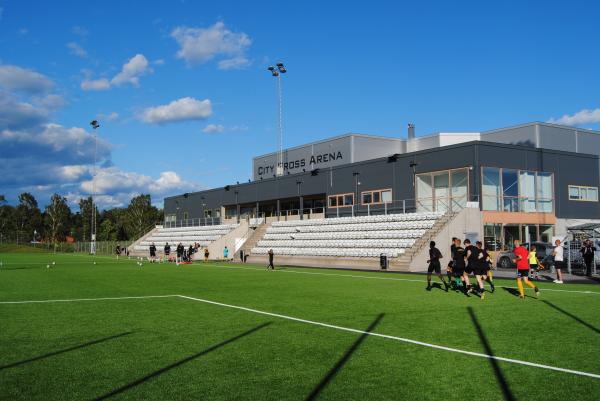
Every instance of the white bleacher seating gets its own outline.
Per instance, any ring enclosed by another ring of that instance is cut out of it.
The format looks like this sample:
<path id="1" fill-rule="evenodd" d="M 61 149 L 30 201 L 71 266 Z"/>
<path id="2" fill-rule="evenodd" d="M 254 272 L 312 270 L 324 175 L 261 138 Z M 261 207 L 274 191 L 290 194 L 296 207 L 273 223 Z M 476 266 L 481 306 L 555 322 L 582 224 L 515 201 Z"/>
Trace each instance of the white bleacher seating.
<path id="1" fill-rule="evenodd" d="M 252 254 L 265 255 L 271 248 L 276 255 L 299 256 L 375 257 L 385 254 L 389 257 L 399 257 L 430 229 L 443 214 L 432 212 L 430 213 L 415 213 L 333 218 L 275 222 L 268 228 L 264 236 L 251 251 Z"/>
<path id="2" fill-rule="evenodd" d="M 146 238 L 134 247 L 136 251 L 148 251 L 149 246 L 154 243 L 160 253 L 166 243 L 170 243 L 173 253 L 175 248 L 180 242 L 185 246 L 193 245 L 197 242 L 202 248 L 217 240 L 239 226 L 239 224 L 224 224 L 222 225 L 199 226 L 191 227 L 163 228 L 158 228 L 156 232 Z"/>

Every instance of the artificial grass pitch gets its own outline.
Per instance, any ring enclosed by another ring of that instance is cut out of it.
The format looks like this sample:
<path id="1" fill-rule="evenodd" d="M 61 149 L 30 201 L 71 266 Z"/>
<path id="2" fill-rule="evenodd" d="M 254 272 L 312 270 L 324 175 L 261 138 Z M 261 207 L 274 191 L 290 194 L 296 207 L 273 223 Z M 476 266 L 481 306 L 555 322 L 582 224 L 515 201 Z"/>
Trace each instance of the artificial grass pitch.
<path id="1" fill-rule="evenodd" d="M 480 400 L 598 400 L 600 384 L 600 286 L 540 284 L 541 298 L 537 301 L 528 288 L 525 301 L 513 295 L 514 280 L 496 280 L 496 293 L 486 295 L 485 300 L 435 288 L 428 293 L 424 276 L 294 268 L 268 271 L 262 266 L 216 263 L 187 265 L 138 263 L 133 260 L 62 254 L 0 254 L 0 400 L 83 400 L 106 399 L 181 400 L 293 400 L 316 399 L 343 400 L 462 400 L 469 398 Z M 517 362 L 486 358 L 481 355 L 509 358 Z M 58 302 L 6 303 L 37 300 Z M 570 370 L 566 372 L 549 369 L 539 365 Z"/>

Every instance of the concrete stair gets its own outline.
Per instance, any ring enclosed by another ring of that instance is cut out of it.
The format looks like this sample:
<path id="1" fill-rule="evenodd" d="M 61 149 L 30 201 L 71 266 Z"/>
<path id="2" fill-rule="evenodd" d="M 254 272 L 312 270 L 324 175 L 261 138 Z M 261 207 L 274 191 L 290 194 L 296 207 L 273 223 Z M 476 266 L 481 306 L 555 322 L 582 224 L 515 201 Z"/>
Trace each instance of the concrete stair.
<path id="1" fill-rule="evenodd" d="M 162 225 L 157 225 L 149 231 L 144 235 L 138 239 L 128 247 L 130 256 L 141 256 L 145 257 L 149 255 L 148 251 L 143 251 L 135 250 L 135 246 L 140 244 L 141 242 L 146 240 L 146 239 L 154 234 L 158 231 L 158 229 L 162 228 Z M 156 244 L 157 248 L 160 248 L 160 251 L 162 251 L 162 246 L 161 248 L 160 244 Z"/>
<path id="2" fill-rule="evenodd" d="M 389 270 L 398 271 L 410 271 L 410 265 L 415 255 L 421 251 L 425 247 L 429 248 L 429 242 L 454 218 L 457 213 L 449 212 L 435 222 L 434 226 L 427 230 L 423 236 L 417 240 L 411 248 L 407 249 L 403 255 L 390 261 Z M 440 245 L 445 246 L 445 243 Z"/>
<path id="3" fill-rule="evenodd" d="M 240 252 L 243 251 L 245 255 L 250 255 L 252 248 L 254 248 L 258 242 L 258 241 L 262 239 L 270 225 L 270 223 L 263 223 L 255 228 L 250 228 L 251 231 L 248 236 L 246 240 L 240 249 L 235 253 L 234 258 L 236 262 L 240 261 Z"/>

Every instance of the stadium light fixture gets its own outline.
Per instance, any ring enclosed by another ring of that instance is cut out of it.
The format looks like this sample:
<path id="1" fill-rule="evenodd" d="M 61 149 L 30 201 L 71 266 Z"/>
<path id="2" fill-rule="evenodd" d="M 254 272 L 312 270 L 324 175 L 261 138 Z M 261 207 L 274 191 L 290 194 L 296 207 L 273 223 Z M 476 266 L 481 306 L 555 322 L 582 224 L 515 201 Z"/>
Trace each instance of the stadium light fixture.
<path id="1" fill-rule="evenodd" d="M 275 66 L 269 66 L 267 70 L 271 72 L 272 76 L 277 78 L 277 87 L 278 109 L 278 115 L 279 119 L 278 123 L 279 127 L 278 144 L 278 152 L 276 174 L 275 176 L 280 176 L 284 175 L 283 168 L 283 126 L 282 103 L 281 75 L 287 72 L 287 70 L 282 62 L 278 62 Z"/>
<path id="2" fill-rule="evenodd" d="M 96 176 L 97 150 L 97 130 L 100 126 L 99 122 L 95 119 L 90 122 L 90 126 L 91 126 L 94 132 L 94 160 L 92 178 L 92 194 L 91 198 L 92 200 L 91 204 L 92 208 L 91 236 L 91 244 L 90 253 L 96 254 L 96 228 L 97 223 L 96 214 L 96 207 L 95 200 L 96 196 L 95 183 Z"/>

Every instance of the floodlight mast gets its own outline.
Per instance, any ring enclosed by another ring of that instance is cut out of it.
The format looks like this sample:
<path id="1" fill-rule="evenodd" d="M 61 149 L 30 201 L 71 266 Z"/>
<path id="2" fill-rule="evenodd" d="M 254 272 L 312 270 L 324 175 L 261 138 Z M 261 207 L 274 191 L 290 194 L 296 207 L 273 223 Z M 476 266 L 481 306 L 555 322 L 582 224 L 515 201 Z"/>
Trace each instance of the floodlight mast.
<path id="1" fill-rule="evenodd" d="M 95 186 L 96 171 L 97 155 L 97 136 L 96 131 L 100 126 L 97 120 L 92 120 L 90 123 L 93 129 L 94 135 L 94 160 L 92 178 L 92 200 L 91 204 L 92 208 L 91 234 L 91 242 L 90 253 L 96 254 L 96 209 L 95 199 L 96 195 Z"/>
<path id="2" fill-rule="evenodd" d="M 272 76 L 277 78 L 277 86 L 278 108 L 278 147 L 277 164 L 276 175 L 279 176 L 283 175 L 283 122 L 282 107 L 283 109 L 282 96 L 281 75 L 287 72 L 286 68 L 282 62 L 280 62 L 276 64 L 276 67 L 270 65 L 267 69 L 271 72 Z"/>

